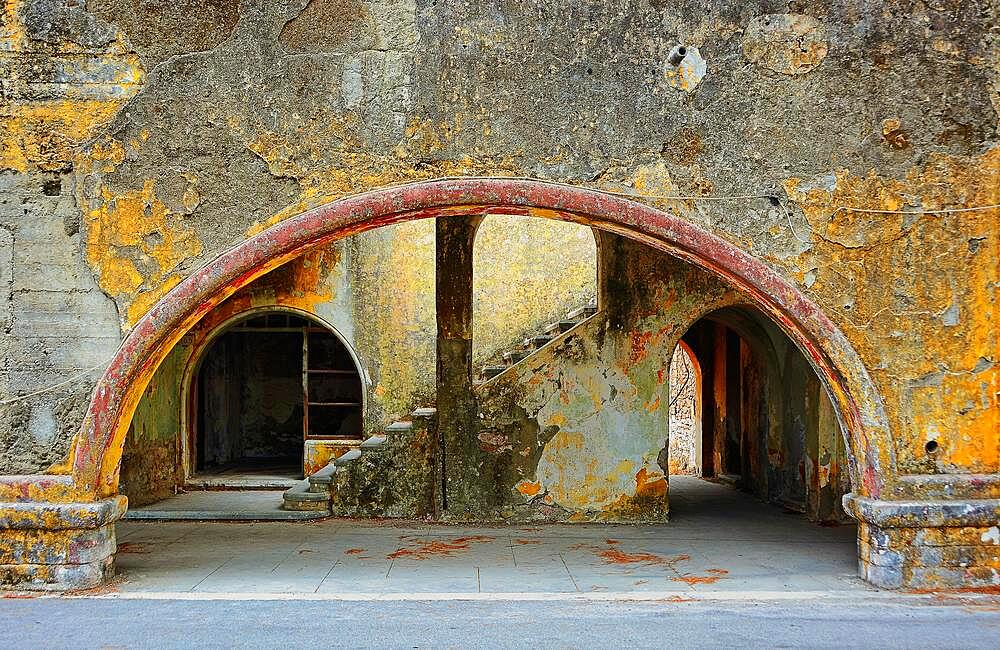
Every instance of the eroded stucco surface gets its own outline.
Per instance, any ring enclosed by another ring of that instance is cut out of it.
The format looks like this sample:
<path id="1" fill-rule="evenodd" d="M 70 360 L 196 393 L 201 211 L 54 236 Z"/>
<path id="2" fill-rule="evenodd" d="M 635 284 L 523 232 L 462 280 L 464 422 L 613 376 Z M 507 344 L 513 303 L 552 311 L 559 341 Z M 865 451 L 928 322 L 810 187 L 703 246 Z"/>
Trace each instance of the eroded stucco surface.
<path id="1" fill-rule="evenodd" d="M 595 235 L 588 227 L 531 218 L 496 215 L 486 218 L 476 231 L 473 266 L 473 363 L 480 367 L 486 360 L 495 360 L 497 353 L 516 348 L 526 333 L 541 333 L 548 324 L 563 318 L 573 309 L 596 302 L 597 282 L 597 255 Z"/>
<path id="2" fill-rule="evenodd" d="M 720 196 L 769 194 L 778 199 L 654 201 L 764 259 L 822 307 L 858 350 L 882 397 L 893 434 L 900 473 L 990 473 L 1000 470 L 998 263 L 1000 224 L 996 210 L 945 214 L 852 213 L 841 206 L 881 210 L 960 208 L 1000 203 L 1000 158 L 996 144 L 1000 54 L 996 8 L 960 3 L 937 7 L 885 4 L 831 7 L 828 3 L 716 2 L 707 12 L 702 2 L 520 3 L 331 2 L 155 3 L 155 11 L 127 1 L 6 0 L 0 15 L 0 63 L 7 72 L 0 90 L 0 182 L 6 190 L 0 209 L 0 261 L 12 260 L 0 276 L 5 322 L 4 396 L 44 386 L 71 368 L 88 368 L 112 353 L 115 339 L 184 276 L 222 250 L 273 223 L 320 201 L 390 183 L 445 175 L 504 174 L 538 177 L 649 195 Z M 2 409 L 3 472 L 33 471 L 61 458 L 86 400 L 89 378 L 68 392 Z M 384 320 L 386 336 L 419 330 L 429 317 L 415 270 L 429 257 L 406 247 L 430 233 L 416 223 L 408 236 L 387 244 L 372 233 L 372 266 L 363 269 L 398 311 Z M 386 393 L 416 393 L 414 365 L 395 360 L 390 344 L 373 340 Z M 697 84 L 686 83 L 667 57 L 684 44 Z M 34 277 L 31 270 L 55 262 L 61 273 Z"/>

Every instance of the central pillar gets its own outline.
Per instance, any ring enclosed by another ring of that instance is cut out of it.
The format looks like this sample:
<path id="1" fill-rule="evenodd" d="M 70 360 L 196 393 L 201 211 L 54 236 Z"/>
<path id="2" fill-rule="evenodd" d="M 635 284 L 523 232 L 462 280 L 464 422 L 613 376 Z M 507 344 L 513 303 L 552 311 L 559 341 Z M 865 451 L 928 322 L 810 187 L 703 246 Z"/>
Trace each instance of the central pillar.
<path id="1" fill-rule="evenodd" d="M 492 476 L 482 476 L 485 460 L 476 436 L 476 404 L 472 383 L 473 246 L 476 231 L 483 217 L 441 217 L 436 220 L 436 260 L 437 370 L 436 377 L 438 430 L 442 447 L 443 506 L 448 516 L 461 518 L 466 515 L 482 514 L 491 504 L 486 502 L 494 481 Z"/>

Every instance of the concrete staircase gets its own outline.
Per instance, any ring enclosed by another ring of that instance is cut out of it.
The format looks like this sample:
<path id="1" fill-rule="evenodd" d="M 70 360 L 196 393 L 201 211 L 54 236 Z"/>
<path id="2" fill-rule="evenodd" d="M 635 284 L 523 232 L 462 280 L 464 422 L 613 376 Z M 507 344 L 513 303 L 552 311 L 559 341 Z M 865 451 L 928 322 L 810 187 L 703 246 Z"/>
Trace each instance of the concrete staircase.
<path id="1" fill-rule="evenodd" d="M 414 421 L 423 422 L 433 418 L 436 413 L 436 408 L 418 409 L 411 414 L 412 420 L 395 422 L 386 427 L 384 434 L 371 436 L 334 460 L 317 472 L 297 483 L 283 494 L 283 509 L 293 511 L 310 511 L 334 514 L 333 507 L 339 489 L 343 489 L 349 482 L 355 465 L 363 458 L 378 451 L 387 449 L 392 441 L 407 438 L 414 429 Z"/>
<path id="2" fill-rule="evenodd" d="M 567 313 L 565 317 L 546 326 L 542 333 L 524 339 L 518 348 L 504 352 L 501 357 L 502 363 L 490 365 L 482 367 L 479 379 L 480 383 L 490 380 L 543 347 L 557 337 L 573 328 L 597 313 L 597 305 L 592 303 L 577 308 Z"/>

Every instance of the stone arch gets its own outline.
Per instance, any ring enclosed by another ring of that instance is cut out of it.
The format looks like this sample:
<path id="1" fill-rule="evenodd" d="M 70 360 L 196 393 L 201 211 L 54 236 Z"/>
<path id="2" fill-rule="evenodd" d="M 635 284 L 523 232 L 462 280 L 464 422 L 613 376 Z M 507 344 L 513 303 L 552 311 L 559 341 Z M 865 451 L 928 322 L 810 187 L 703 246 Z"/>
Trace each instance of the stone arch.
<path id="1" fill-rule="evenodd" d="M 840 421 L 849 438 L 856 469 L 851 478 L 856 494 L 879 498 L 895 471 L 892 441 L 884 406 L 872 379 L 853 346 L 817 305 L 768 265 L 733 244 L 677 216 L 620 196 L 561 184 L 526 179 L 462 178 L 433 180 L 373 191 L 337 200 L 281 222 L 226 251 L 179 283 L 133 327 L 95 387 L 84 422 L 74 441 L 71 462 L 73 493 L 97 499 L 115 494 L 123 442 L 134 409 L 151 376 L 173 345 L 206 313 L 246 284 L 309 250 L 353 234 L 404 221 L 445 216 L 475 217 L 492 214 L 524 215 L 576 222 L 633 239 L 711 272 L 741 292 L 751 304 L 777 324 L 803 352 L 832 397 Z"/>

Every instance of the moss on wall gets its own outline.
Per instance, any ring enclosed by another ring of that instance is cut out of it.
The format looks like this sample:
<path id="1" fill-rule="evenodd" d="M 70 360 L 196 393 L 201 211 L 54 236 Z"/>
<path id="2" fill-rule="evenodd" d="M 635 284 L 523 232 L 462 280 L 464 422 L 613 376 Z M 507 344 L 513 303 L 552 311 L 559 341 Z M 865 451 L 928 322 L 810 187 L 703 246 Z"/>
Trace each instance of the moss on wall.
<path id="1" fill-rule="evenodd" d="M 143 505 L 173 495 L 183 479 L 181 456 L 181 409 L 184 402 L 179 386 L 190 351 L 186 345 L 180 343 L 168 355 L 150 382 L 139 403 L 125 443 L 119 491 L 129 497 L 131 506 Z"/>

